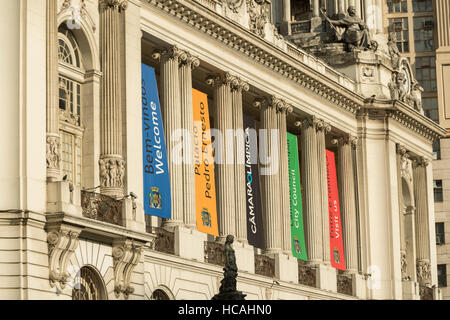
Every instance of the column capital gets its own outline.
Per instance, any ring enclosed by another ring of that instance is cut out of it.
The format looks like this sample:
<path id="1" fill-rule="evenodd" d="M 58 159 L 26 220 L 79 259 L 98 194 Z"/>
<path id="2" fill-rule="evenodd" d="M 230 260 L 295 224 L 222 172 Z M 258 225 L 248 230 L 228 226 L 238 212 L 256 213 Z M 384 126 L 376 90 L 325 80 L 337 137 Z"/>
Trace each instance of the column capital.
<path id="1" fill-rule="evenodd" d="M 235 76 L 231 83 L 231 87 L 232 91 L 243 92 L 248 92 L 250 88 L 248 82 L 247 82 L 236 76 Z"/>
<path id="2" fill-rule="evenodd" d="M 188 54 L 187 52 L 180 49 L 176 46 L 171 46 L 165 48 L 159 49 L 155 49 L 152 54 L 152 58 L 157 61 L 178 59 L 180 63 L 188 59 Z"/>
<path id="3" fill-rule="evenodd" d="M 310 127 L 314 127 L 316 130 L 319 120 L 316 116 L 309 116 L 305 118 L 296 122 L 295 125 L 297 127 L 301 129 L 306 129 Z"/>
<path id="4" fill-rule="evenodd" d="M 408 157 L 409 158 L 408 150 L 404 146 L 400 144 L 396 144 L 396 150 L 399 155 L 403 157 L 404 156 Z"/>
<path id="5" fill-rule="evenodd" d="M 334 145 L 340 146 L 350 144 L 352 148 L 356 149 L 359 138 L 351 135 L 350 135 L 346 137 L 336 137 L 331 140 L 331 143 Z"/>
<path id="6" fill-rule="evenodd" d="M 323 132 L 327 133 L 331 132 L 331 125 L 323 120 L 318 120 L 317 125 L 317 130 L 320 131 L 325 131 Z"/>
<path id="7" fill-rule="evenodd" d="M 430 164 L 430 160 L 422 156 L 414 159 L 412 163 L 414 168 L 419 167 L 426 167 Z"/>
<path id="8" fill-rule="evenodd" d="M 199 67 L 200 65 L 200 61 L 198 57 L 192 55 L 188 52 L 184 51 L 184 54 L 180 54 L 179 58 L 180 64 L 180 66 L 184 66 L 185 65 L 190 66 L 192 70 Z"/>
<path id="9" fill-rule="evenodd" d="M 126 0 L 100 0 L 99 3 L 101 8 L 105 9 L 106 8 L 112 8 L 116 10 L 119 10 L 119 12 L 126 10 L 128 7 L 128 1 Z"/>
<path id="10" fill-rule="evenodd" d="M 210 86 L 215 87 L 226 86 L 230 86 L 231 88 L 232 83 L 235 81 L 236 77 L 232 75 L 228 72 L 222 72 L 224 73 L 212 74 L 208 75 L 205 80 L 205 83 Z"/>

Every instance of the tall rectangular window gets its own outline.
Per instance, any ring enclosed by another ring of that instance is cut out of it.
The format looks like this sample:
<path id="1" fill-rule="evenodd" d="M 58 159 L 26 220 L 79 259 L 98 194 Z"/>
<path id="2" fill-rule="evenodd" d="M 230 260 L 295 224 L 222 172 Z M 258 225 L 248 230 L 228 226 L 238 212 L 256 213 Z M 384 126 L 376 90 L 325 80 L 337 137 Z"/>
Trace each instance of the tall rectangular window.
<path id="1" fill-rule="evenodd" d="M 422 105 L 425 115 L 426 116 L 430 119 L 436 122 L 439 122 L 439 114 L 437 98 L 422 98 Z"/>
<path id="2" fill-rule="evenodd" d="M 437 266 L 438 280 L 438 286 L 441 287 L 447 287 L 447 279 L 446 268 L 446 264 L 440 264 Z"/>
<path id="3" fill-rule="evenodd" d="M 419 82 L 420 85 L 424 88 L 424 92 L 437 92 L 436 73 L 436 60 L 435 56 L 428 56 L 426 57 L 417 57 L 415 62 L 416 74 L 416 78 Z"/>
<path id="4" fill-rule="evenodd" d="M 433 31 L 434 25 L 433 17 L 430 16 L 425 17 L 414 17 L 414 36 L 415 52 L 421 52 L 434 51 Z"/>
<path id="5" fill-rule="evenodd" d="M 395 32 L 396 38 L 396 43 L 398 48 L 400 52 L 409 52 L 408 28 L 408 18 L 392 18 L 394 19 L 389 19 L 389 29 L 393 32 Z"/>
<path id="6" fill-rule="evenodd" d="M 442 180 L 435 180 L 433 181 L 434 197 L 434 201 L 437 202 L 443 202 L 443 193 Z"/>
<path id="7" fill-rule="evenodd" d="M 407 1 L 405 0 L 387 0 L 388 12 L 391 13 L 396 13 L 407 12 Z"/>
<path id="8" fill-rule="evenodd" d="M 439 222 L 435 224 L 436 240 L 436 245 L 441 245 L 445 244 L 445 231 L 444 224 L 443 222 Z"/>
<path id="9" fill-rule="evenodd" d="M 436 140 L 433 144 L 433 150 L 434 160 L 440 160 L 441 158 L 440 141 L 441 140 Z"/>
<path id="10" fill-rule="evenodd" d="M 421 12 L 432 11 L 433 9 L 432 4 L 432 0 L 413 0 L 412 3 L 414 12 Z"/>

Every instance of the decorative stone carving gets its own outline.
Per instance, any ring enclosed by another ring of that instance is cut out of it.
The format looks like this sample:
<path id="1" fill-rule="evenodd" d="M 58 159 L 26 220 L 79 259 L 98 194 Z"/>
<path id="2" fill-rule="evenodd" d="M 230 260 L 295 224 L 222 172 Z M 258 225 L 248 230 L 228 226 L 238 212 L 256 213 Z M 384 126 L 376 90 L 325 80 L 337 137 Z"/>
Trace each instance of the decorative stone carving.
<path id="1" fill-rule="evenodd" d="M 401 55 L 396 43 L 396 36 L 395 32 L 390 32 L 388 38 L 388 48 L 389 54 L 391 58 L 391 62 L 394 69 L 398 69 Z"/>
<path id="2" fill-rule="evenodd" d="M 205 242 L 205 262 L 212 264 L 213 264 L 224 267 L 226 262 L 225 252 L 225 248 L 224 244 L 217 242 Z"/>
<path id="3" fill-rule="evenodd" d="M 127 0 L 99 0 L 99 2 L 100 6 L 104 7 L 108 7 L 113 8 L 116 10 L 123 11 L 127 9 L 128 8 L 128 4 Z"/>
<path id="4" fill-rule="evenodd" d="M 126 300 L 128 299 L 130 294 L 134 293 L 134 289 L 131 285 L 131 278 L 134 268 L 136 267 L 140 260 L 142 252 L 142 245 L 138 245 L 131 240 L 127 239 L 125 240 L 119 240 L 114 242 L 112 251 L 112 255 L 114 263 L 114 267 L 115 287 L 114 289 L 116 297 L 119 298 L 122 292 Z"/>
<path id="5" fill-rule="evenodd" d="M 352 278 L 347 275 L 337 275 L 337 292 L 343 294 L 349 295 L 353 295 Z"/>
<path id="6" fill-rule="evenodd" d="M 408 97 L 409 103 L 414 109 L 424 115 L 424 111 L 422 107 L 422 93 L 424 90 L 415 79 L 412 86 L 411 93 Z"/>
<path id="7" fill-rule="evenodd" d="M 389 81 L 388 87 L 390 91 L 391 99 L 394 100 L 399 100 L 403 102 L 406 102 L 406 98 L 407 92 L 404 85 L 405 79 L 406 81 L 404 74 L 396 71 L 395 70 L 392 74 L 392 78 L 390 83 Z"/>
<path id="8" fill-rule="evenodd" d="M 83 191 L 81 193 L 81 199 L 82 213 L 84 217 L 95 220 L 117 225 L 122 226 L 122 206 L 123 202 L 115 199 L 106 195 L 91 192 Z"/>
<path id="9" fill-rule="evenodd" d="M 175 252 L 175 242 L 174 233 L 168 231 L 163 228 L 157 228 L 156 233 L 157 236 L 154 242 L 154 250 L 165 253 L 170 254 L 174 254 Z"/>
<path id="10" fill-rule="evenodd" d="M 251 31 L 262 37 L 265 37 L 265 26 L 268 21 L 270 4 L 270 1 L 266 0 L 247 0 L 247 9 L 249 16 L 249 26 Z"/>
<path id="11" fill-rule="evenodd" d="M 47 168 L 50 169 L 60 169 L 60 159 L 61 161 L 60 154 L 60 138 L 57 136 L 53 136 L 49 135 L 47 136 L 46 153 L 46 158 Z"/>
<path id="12" fill-rule="evenodd" d="M 47 240 L 49 252 L 49 268 L 50 272 L 49 276 L 50 282 L 50 286 L 53 287 L 59 285 L 61 289 L 64 289 L 70 276 L 67 270 L 69 260 L 76 249 L 78 245 L 78 239 L 80 231 L 69 228 L 60 227 L 59 229 L 49 232 L 47 236 Z"/>
<path id="13" fill-rule="evenodd" d="M 245 0 L 225 0 L 225 3 L 226 1 L 228 7 L 232 12 L 237 13 L 239 9 L 240 9 L 244 1 Z"/>
<path id="14" fill-rule="evenodd" d="M 417 277 L 419 284 L 423 286 L 427 286 L 431 284 L 431 271 L 430 262 L 427 260 L 417 260 L 416 265 Z"/>
<path id="15" fill-rule="evenodd" d="M 255 274 L 256 274 L 272 278 L 275 277 L 275 260 L 265 255 L 261 255 L 255 254 Z"/>
<path id="16" fill-rule="evenodd" d="M 403 280 L 407 279 L 407 256 L 405 251 L 401 251 L 401 270 L 402 278 Z"/>
<path id="17" fill-rule="evenodd" d="M 410 156 L 406 148 L 400 145 L 397 145 L 397 153 L 399 154 L 400 158 L 400 169 L 401 177 L 405 178 L 407 181 L 412 182 L 412 176 L 410 168 Z"/>
<path id="18" fill-rule="evenodd" d="M 108 188 L 123 188 L 124 177 L 125 173 L 125 161 L 120 158 L 116 158 L 110 157 L 112 158 L 103 158 L 99 160 L 100 172 L 100 179 L 101 187 Z"/>

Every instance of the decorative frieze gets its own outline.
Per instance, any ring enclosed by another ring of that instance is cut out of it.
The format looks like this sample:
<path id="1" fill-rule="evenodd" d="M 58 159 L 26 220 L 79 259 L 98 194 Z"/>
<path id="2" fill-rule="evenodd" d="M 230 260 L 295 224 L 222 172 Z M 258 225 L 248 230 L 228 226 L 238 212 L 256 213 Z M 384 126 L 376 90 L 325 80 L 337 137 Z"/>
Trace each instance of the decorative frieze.
<path id="1" fill-rule="evenodd" d="M 270 13 L 270 1 L 264 0 L 246 0 L 247 6 L 247 10 L 249 17 L 249 27 L 251 31 L 264 38 L 265 36 L 265 26 L 268 21 Z"/>
<path id="2" fill-rule="evenodd" d="M 55 169 L 57 173 L 59 173 L 60 167 L 60 147 L 61 149 L 60 139 L 58 135 L 55 135 L 47 134 L 46 153 L 46 157 L 47 169 Z"/>
<path id="3" fill-rule="evenodd" d="M 244 2 L 244 0 L 225 0 L 226 3 L 228 7 L 232 12 L 237 13 L 238 11 L 242 6 Z"/>
<path id="4" fill-rule="evenodd" d="M 431 268 L 429 260 L 417 260 L 416 264 L 417 278 L 420 285 L 425 286 L 429 286 L 431 283 Z"/>
<path id="5" fill-rule="evenodd" d="M 47 240 L 49 253 L 49 272 L 50 286 L 54 287 L 58 285 L 61 289 L 64 289 L 70 276 L 67 270 L 68 264 L 72 255 L 78 246 L 78 238 L 81 230 L 69 227 L 61 227 L 57 229 L 50 231 L 47 236 Z"/>
<path id="6" fill-rule="evenodd" d="M 115 188 L 119 189 L 123 188 L 124 184 L 125 166 L 125 162 L 122 158 L 118 157 L 106 157 L 99 160 L 100 174 L 100 183 L 102 188 Z"/>
<path id="7" fill-rule="evenodd" d="M 130 294 L 134 293 L 134 289 L 131 285 L 131 277 L 135 268 L 140 261 L 143 248 L 142 244 L 138 244 L 131 240 L 127 239 L 123 239 L 114 241 L 112 251 L 114 271 L 114 278 L 115 282 L 114 291 L 117 298 L 119 298 L 122 293 L 125 299 L 128 299 Z"/>
<path id="8" fill-rule="evenodd" d="M 317 269 L 311 266 L 305 265 L 299 263 L 298 268 L 298 272 L 299 284 L 300 284 L 312 287 L 316 287 L 317 285 L 316 279 L 317 275 Z"/>

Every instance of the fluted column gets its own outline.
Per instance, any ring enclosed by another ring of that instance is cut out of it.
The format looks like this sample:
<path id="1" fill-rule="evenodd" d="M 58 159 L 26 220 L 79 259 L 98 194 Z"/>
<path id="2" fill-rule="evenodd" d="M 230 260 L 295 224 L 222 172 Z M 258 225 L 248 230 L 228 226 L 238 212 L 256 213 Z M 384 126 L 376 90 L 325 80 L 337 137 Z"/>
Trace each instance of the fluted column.
<path id="1" fill-rule="evenodd" d="M 291 247 L 291 230 L 290 207 L 290 198 L 289 175 L 288 149 L 287 144 L 287 129 L 286 118 L 287 114 L 293 111 L 292 107 L 283 101 L 281 100 L 277 102 L 277 119 L 280 139 L 279 148 L 280 152 L 279 163 L 280 163 L 279 170 L 280 190 L 279 188 L 280 201 L 282 248 L 285 253 L 292 254 Z"/>
<path id="2" fill-rule="evenodd" d="M 182 128 L 182 121 L 180 77 L 179 67 L 180 61 L 187 59 L 186 52 L 180 50 L 175 46 L 160 50 L 156 50 L 153 54 L 153 59 L 161 61 L 161 71 L 160 75 L 161 83 L 161 102 L 163 117 L 163 122 L 167 147 L 168 163 L 170 175 L 171 193 L 172 218 L 164 222 L 164 227 L 174 227 L 182 224 L 184 219 L 183 200 L 183 171 L 182 160 L 177 152 L 173 152 L 176 146 L 179 142 L 173 138 L 177 130 Z"/>
<path id="3" fill-rule="evenodd" d="M 234 174 L 235 184 L 234 188 L 235 196 L 235 210 L 236 232 L 236 239 L 244 243 L 247 243 L 247 221 L 246 202 L 245 173 L 245 147 L 243 125 L 243 110 L 242 93 L 249 90 L 249 84 L 236 77 L 235 78 L 231 85 L 232 95 L 232 104 L 233 128 L 235 133 L 234 154 L 235 165 L 234 168 Z"/>
<path id="4" fill-rule="evenodd" d="M 295 124 L 301 127 L 301 137 L 302 145 L 301 160 L 302 164 L 301 166 L 304 195 L 304 207 L 306 219 L 306 240 L 309 263 L 319 263 L 323 261 L 323 237 L 322 232 L 323 226 L 322 222 L 323 218 L 322 210 L 322 204 L 320 200 L 320 194 L 321 190 L 319 182 L 319 165 L 317 157 L 317 126 L 318 120 L 314 117 L 310 117 Z"/>
<path id="5" fill-rule="evenodd" d="M 357 139 L 352 137 L 333 139 L 332 143 L 338 145 L 338 164 L 339 186 L 339 191 L 343 224 L 343 234 L 345 253 L 346 267 L 348 272 L 357 272 L 358 268 L 357 239 L 356 210 L 356 206 L 354 176 L 354 166 L 353 161 L 352 148 L 356 146 Z"/>
<path id="6" fill-rule="evenodd" d="M 231 83 L 235 78 L 228 73 L 221 73 L 223 74 L 211 75 L 206 79 L 206 83 L 214 87 L 215 113 L 215 126 L 220 133 L 222 139 L 216 140 L 216 145 L 215 154 L 217 163 L 216 164 L 216 182 L 218 189 L 217 198 L 218 202 L 219 230 L 220 240 L 224 240 L 227 235 L 236 235 L 235 208 L 235 193 L 234 189 L 236 185 L 234 178 L 234 157 L 230 158 L 229 154 L 231 145 L 230 136 L 227 135 L 227 130 L 233 129 L 233 124 Z"/>
<path id="7" fill-rule="evenodd" d="M 291 21 L 291 1 L 289 0 L 283 0 L 283 20 L 284 22 L 288 22 Z"/>
<path id="8" fill-rule="evenodd" d="M 200 65 L 199 59 L 188 54 L 182 56 L 180 67 L 181 104 L 181 126 L 189 136 L 189 138 L 183 140 L 183 152 L 184 160 L 182 165 L 183 187 L 183 220 L 186 225 L 193 228 L 196 228 L 196 215 L 195 211 L 196 207 L 195 200 L 195 178 L 193 152 L 193 112 L 192 89 L 192 70 Z"/>
<path id="9" fill-rule="evenodd" d="M 413 160 L 413 173 L 414 193 L 416 208 L 415 222 L 416 240 L 416 253 L 417 261 L 416 265 L 418 282 L 422 285 L 427 285 L 431 284 L 430 254 L 429 249 L 429 236 L 428 213 L 428 205 L 426 181 L 426 168 L 429 164 L 428 160 L 423 157 Z"/>
<path id="10" fill-rule="evenodd" d="M 325 135 L 331 131 L 331 126 L 323 121 L 318 121 L 317 128 L 317 158 L 319 170 L 319 185 L 320 191 L 321 211 L 322 215 L 323 257 L 323 261 L 328 264 L 330 264 L 330 254 L 329 221 L 328 198 L 327 176 L 326 155 L 326 150 Z"/>
<path id="11" fill-rule="evenodd" d="M 59 122 L 58 89 L 58 45 L 57 0 L 47 0 L 47 86 L 47 135 L 46 139 L 47 147 L 46 157 L 47 165 L 47 179 L 50 181 L 55 181 L 60 179 L 60 165 L 61 155 L 60 151 Z"/>
<path id="12" fill-rule="evenodd" d="M 346 13 L 346 9 L 347 9 L 345 6 L 345 0 L 337 0 L 339 1 L 338 6 L 339 10 L 339 14 L 344 14 Z"/>
<path id="13" fill-rule="evenodd" d="M 102 77 L 100 121 L 101 141 L 101 153 L 99 162 L 100 170 L 101 192 L 110 196 L 119 197 L 123 197 L 123 181 L 125 170 L 125 163 L 122 156 L 122 137 L 121 84 L 120 63 L 121 59 L 120 54 L 120 13 L 127 8 L 127 1 L 121 0 L 100 0 L 100 38 Z"/>
<path id="14" fill-rule="evenodd" d="M 282 247 L 281 226 L 281 222 L 280 199 L 279 195 L 280 191 L 280 181 L 278 173 L 279 168 L 262 174 L 261 169 L 262 192 L 263 216 L 266 253 L 270 254 L 279 253 Z M 261 115 L 261 130 L 265 130 L 260 135 L 260 149 L 263 148 L 265 154 L 272 158 L 271 160 L 278 163 L 279 161 L 277 157 L 279 150 L 278 144 L 275 146 L 271 138 L 272 130 L 277 130 L 278 128 L 275 99 L 270 98 L 259 98 L 254 101 L 254 106 L 260 109 Z"/>

